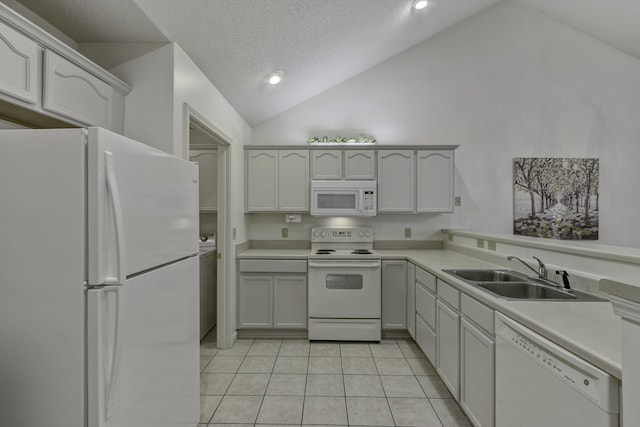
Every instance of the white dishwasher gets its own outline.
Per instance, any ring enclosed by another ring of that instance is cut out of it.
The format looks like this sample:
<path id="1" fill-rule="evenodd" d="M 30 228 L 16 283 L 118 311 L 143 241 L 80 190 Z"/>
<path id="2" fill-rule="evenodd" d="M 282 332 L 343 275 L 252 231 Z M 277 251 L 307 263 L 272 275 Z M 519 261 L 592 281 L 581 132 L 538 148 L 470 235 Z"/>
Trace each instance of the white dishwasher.
<path id="1" fill-rule="evenodd" d="M 547 339 L 518 323 L 496 312 L 496 427 L 555 427 L 619 427 L 619 381 L 611 375 L 583 360 Z"/>

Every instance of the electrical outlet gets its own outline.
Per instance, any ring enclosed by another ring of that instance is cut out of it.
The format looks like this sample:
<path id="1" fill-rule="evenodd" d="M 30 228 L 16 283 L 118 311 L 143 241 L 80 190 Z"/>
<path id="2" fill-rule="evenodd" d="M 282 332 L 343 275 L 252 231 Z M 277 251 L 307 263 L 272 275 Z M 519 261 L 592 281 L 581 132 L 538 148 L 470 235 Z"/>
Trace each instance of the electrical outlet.
<path id="1" fill-rule="evenodd" d="M 488 241 L 488 246 L 487 246 L 489 250 L 496 250 L 496 242 L 494 241 Z"/>
<path id="2" fill-rule="evenodd" d="M 284 238 L 288 238 L 288 229 L 287 227 L 283 227 L 281 230 L 281 237 Z"/>
<path id="3" fill-rule="evenodd" d="M 411 238 L 411 234 L 412 230 L 410 227 L 406 227 L 404 230 L 404 237 L 407 238 Z"/>
<path id="4" fill-rule="evenodd" d="M 453 234 L 448 234 L 448 241 L 453 241 L 454 239 L 454 238 Z"/>
<path id="5" fill-rule="evenodd" d="M 484 248 L 484 240 L 482 239 L 477 239 L 477 248 Z"/>
<path id="6" fill-rule="evenodd" d="M 454 205 L 458 207 L 461 206 L 461 196 L 455 196 L 454 199 Z"/>
<path id="7" fill-rule="evenodd" d="M 236 228 L 232 228 L 232 239 L 235 240 L 236 238 L 237 233 L 237 229 Z"/>

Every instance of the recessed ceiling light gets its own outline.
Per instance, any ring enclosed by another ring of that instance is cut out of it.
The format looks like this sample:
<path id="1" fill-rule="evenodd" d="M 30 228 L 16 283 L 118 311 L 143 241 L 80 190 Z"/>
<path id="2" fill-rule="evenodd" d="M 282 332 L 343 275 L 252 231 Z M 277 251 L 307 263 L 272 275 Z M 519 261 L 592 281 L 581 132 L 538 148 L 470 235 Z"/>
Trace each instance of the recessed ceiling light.
<path id="1" fill-rule="evenodd" d="M 283 74 L 282 70 L 276 70 L 269 74 L 267 78 L 268 83 L 272 85 L 276 85 L 280 83 L 282 79 Z"/>
<path id="2" fill-rule="evenodd" d="M 427 0 L 416 0 L 414 3 L 414 7 L 416 10 L 420 10 L 425 8 L 426 7 L 428 3 Z"/>

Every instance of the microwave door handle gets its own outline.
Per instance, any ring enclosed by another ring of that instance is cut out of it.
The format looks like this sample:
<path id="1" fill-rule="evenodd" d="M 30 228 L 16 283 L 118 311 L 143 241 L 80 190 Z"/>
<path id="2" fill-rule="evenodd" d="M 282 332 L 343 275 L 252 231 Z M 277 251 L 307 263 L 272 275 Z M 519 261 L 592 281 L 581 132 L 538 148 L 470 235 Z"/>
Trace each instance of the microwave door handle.
<path id="1" fill-rule="evenodd" d="M 357 202 L 358 206 L 357 207 L 357 211 L 360 213 L 364 213 L 364 190 L 362 189 L 358 189 L 358 197 L 359 195 Z"/>

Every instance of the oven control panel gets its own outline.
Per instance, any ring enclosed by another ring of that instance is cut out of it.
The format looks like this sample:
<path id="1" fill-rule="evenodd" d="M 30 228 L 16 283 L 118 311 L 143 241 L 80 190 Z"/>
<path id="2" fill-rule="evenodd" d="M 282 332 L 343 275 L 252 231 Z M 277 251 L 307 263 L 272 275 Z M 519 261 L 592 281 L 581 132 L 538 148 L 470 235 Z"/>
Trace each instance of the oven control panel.
<path id="1" fill-rule="evenodd" d="M 311 232 L 311 238 L 312 242 L 373 242 L 373 230 L 369 227 L 314 227 Z"/>

